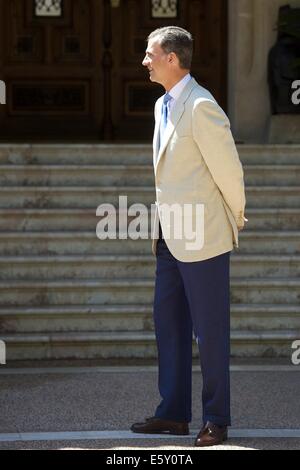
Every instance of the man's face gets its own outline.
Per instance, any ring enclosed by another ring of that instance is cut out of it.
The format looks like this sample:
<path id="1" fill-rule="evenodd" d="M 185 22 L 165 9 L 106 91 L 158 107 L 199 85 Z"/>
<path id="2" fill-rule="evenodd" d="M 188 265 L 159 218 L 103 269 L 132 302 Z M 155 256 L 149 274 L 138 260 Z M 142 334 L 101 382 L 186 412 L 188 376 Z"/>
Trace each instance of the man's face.
<path id="1" fill-rule="evenodd" d="M 142 65 L 148 68 L 150 76 L 150 80 L 158 83 L 163 85 L 168 79 L 170 74 L 170 66 L 168 60 L 169 55 L 164 52 L 159 44 L 158 39 L 154 38 L 148 42 L 148 46 L 146 52 Z"/>

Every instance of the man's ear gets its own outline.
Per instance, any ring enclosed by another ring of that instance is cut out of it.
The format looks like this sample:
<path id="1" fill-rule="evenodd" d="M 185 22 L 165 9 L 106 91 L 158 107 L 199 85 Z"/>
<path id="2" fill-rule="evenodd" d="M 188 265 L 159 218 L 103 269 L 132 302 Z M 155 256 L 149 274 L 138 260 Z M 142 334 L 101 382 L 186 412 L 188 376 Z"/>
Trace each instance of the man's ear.
<path id="1" fill-rule="evenodd" d="M 168 62 L 171 63 L 173 65 L 179 65 L 179 59 L 177 55 L 173 52 L 171 54 L 170 52 L 171 60 Z"/>
<path id="2" fill-rule="evenodd" d="M 169 55 L 168 60 L 168 62 L 173 64 L 176 63 L 177 57 L 175 53 L 171 52 Z"/>

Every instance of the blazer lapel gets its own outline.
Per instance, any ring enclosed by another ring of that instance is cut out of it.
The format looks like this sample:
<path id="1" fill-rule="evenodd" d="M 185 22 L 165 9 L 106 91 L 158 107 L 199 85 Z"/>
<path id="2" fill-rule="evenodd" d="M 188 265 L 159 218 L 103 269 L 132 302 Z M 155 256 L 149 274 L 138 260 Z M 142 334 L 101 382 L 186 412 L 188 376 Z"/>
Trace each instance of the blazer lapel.
<path id="1" fill-rule="evenodd" d="M 154 156 L 155 172 L 161 158 L 176 127 L 185 109 L 185 102 L 189 96 L 192 90 L 198 83 L 192 78 L 188 83 L 184 89 L 178 100 L 175 104 L 170 115 L 166 129 L 165 128 L 163 143 L 158 150 L 159 140 L 159 130 L 160 126 L 161 112 L 159 118 L 156 122 L 154 137 Z M 158 108 L 161 109 L 161 107 Z"/>

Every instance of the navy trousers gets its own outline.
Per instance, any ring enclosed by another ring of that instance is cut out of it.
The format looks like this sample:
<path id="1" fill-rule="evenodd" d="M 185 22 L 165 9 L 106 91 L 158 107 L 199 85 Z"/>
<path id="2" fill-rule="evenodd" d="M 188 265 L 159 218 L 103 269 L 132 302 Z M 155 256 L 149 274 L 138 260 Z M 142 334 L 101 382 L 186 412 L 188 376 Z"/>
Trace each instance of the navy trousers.
<path id="1" fill-rule="evenodd" d="M 230 382 L 229 369 L 230 347 L 230 317 L 229 276 L 230 252 L 200 262 L 182 262 L 175 259 L 162 238 L 160 230 L 160 237 L 157 243 L 157 259 L 154 304 L 154 321 L 158 353 L 159 372 L 158 385 L 162 400 L 155 413 L 155 417 L 182 422 L 190 422 L 192 418 L 192 352 L 193 332 L 198 345 L 203 381 L 202 397 L 203 423 L 210 421 L 218 425 L 230 425 Z"/>

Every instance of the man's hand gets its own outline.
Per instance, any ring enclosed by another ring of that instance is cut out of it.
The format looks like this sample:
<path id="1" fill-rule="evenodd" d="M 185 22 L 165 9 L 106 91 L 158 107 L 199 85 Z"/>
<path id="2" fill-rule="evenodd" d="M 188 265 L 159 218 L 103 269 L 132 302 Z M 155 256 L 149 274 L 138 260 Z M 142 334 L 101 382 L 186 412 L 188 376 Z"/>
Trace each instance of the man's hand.
<path id="1" fill-rule="evenodd" d="M 248 218 L 247 220 L 244 216 L 241 224 L 241 222 L 237 223 L 238 231 L 244 230 L 243 229 L 245 225 L 245 222 L 248 222 Z"/>

